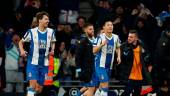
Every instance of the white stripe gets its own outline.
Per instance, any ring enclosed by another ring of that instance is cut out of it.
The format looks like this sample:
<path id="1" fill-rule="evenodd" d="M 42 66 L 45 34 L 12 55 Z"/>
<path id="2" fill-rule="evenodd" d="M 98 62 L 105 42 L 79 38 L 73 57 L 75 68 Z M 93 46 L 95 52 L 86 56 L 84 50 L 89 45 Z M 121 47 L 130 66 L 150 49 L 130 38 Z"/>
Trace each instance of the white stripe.
<path id="1" fill-rule="evenodd" d="M 38 41 L 38 31 L 37 33 L 38 27 L 37 27 L 33 29 L 31 29 L 33 42 L 34 44 L 33 53 L 32 60 L 31 64 L 38 65 L 39 53 L 39 48 L 38 44 L 39 46 Z"/>
<path id="2" fill-rule="evenodd" d="M 114 41 L 114 45 L 113 49 L 114 47 L 113 51 L 112 55 L 113 53 L 112 58 L 110 69 L 112 69 L 113 68 L 114 56 L 116 48 L 119 47 L 120 43 L 119 45 L 116 44 L 120 42 L 119 41 L 118 39 L 119 39 L 117 35 L 113 34 Z"/>
<path id="3" fill-rule="evenodd" d="M 105 67 L 106 61 L 106 56 L 107 52 L 106 48 L 107 50 L 107 45 L 104 45 L 101 51 L 102 51 L 101 54 L 100 63 L 100 67 Z"/>
<path id="4" fill-rule="evenodd" d="M 100 67 L 105 67 L 106 61 L 107 48 L 107 44 L 106 44 L 102 47 L 101 52 L 100 65 Z M 100 41 L 101 43 L 107 39 L 105 37 L 102 33 L 101 38 L 100 40 L 102 41 Z"/>
<path id="5" fill-rule="evenodd" d="M 48 58 L 49 50 L 51 43 L 52 36 L 53 32 L 53 30 L 49 28 L 47 28 L 47 43 L 45 55 L 45 62 L 44 60 L 45 66 L 48 66 L 49 64 Z"/>

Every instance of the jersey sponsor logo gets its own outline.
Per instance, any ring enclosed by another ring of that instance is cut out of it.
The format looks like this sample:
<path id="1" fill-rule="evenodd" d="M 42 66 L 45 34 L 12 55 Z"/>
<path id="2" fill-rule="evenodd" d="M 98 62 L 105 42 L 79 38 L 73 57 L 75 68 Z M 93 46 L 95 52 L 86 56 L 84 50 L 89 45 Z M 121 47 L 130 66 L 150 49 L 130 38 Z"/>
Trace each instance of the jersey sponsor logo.
<path id="1" fill-rule="evenodd" d="M 107 49 L 107 53 L 110 54 L 114 53 L 113 52 L 113 46 L 112 45 L 108 45 Z"/>
<path id="2" fill-rule="evenodd" d="M 40 40 L 39 43 L 39 48 L 42 49 L 46 49 L 46 40 Z"/>

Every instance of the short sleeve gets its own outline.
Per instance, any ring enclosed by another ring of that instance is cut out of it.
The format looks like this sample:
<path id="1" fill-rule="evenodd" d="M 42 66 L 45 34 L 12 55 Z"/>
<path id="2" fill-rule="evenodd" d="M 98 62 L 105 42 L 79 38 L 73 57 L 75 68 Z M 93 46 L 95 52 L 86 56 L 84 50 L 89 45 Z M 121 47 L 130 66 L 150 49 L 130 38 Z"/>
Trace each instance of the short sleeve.
<path id="1" fill-rule="evenodd" d="M 121 41 L 117 35 L 117 39 L 116 42 L 117 40 L 116 44 L 116 48 L 119 48 L 121 45 Z"/>
<path id="2" fill-rule="evenodd" d="M 23 38 L 21 39 L 25 42 L 30 42 L 31 38 L 31 31 L 29 29 L 25 34 Z"/>
<path id="3" fill-rule="evenodd" d="M 97 38 L 96 37 L 93 43 L 93 46 L 98 46 L 102 43 L 102 39 L 99 35 Z"/>
<path id="4" fill-rule="evenodd" d="M 51 41 L 52 42 L 56 42 L 55 31 L 53 30 Z"/>

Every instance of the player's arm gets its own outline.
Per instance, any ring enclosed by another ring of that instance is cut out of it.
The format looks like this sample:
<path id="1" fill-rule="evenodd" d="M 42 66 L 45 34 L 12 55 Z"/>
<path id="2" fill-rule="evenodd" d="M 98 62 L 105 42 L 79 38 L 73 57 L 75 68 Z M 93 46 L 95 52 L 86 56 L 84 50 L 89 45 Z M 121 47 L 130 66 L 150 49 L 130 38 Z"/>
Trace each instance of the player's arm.
<path id="1" fill-rule="evenodd" d="M 51 53 L 54 53 L 55 47 L 55 42 L 52 42 L 51 45 Z"/>
<path id="2" fill-rule="evenodd" d="M 20 53 L 21 56 L 25 57 L 27 53 L 24 48 L 24 42 L 30 42 L 31 38 L 31 34 L 30 31 L 27 31 L 23 38 L 19 41 L 19 45 Z"/>
<path id="3" fill-rule="evenodd" d="M 120 47 L 121 43 L 120 45 L 120 41 L 119 38 L 116 44 L 116 49 L 117 59 L 117 63 L 120 64 L 121 62 L 121 51 Z"/>
<path id="4" fill-rule="evenodd" d="M 122 63 L 121 62 L 121 54 L 120 47 L 116 48 L 117 60 L 118 64 Z"/>
<path id="5" fill-rule="evenodd" d="M 51 42 L 51 49 L 50 53 L 53 54 L 54 54 L 55 46 L 56 39 L 55 34 L 55 32 L 53 32 Z"/>
<path id="6" fill-rule="evenodd" d="M 20 55 L 24 57 L 26 56 L 26 52 L 23 46 L 24 46 L 24 44 L 23 40 L 20 40 L 19 43 Z"/>
<path id="7" fill-rule="evenodd" d="M 94 43 L 93 46 L 93 54 L 95 54 L 100 51 L 101 48 L 106 44 L 107 44 L 107 41 L 105 39 L 103 42 L 101 38 L 97 38 Z"/>

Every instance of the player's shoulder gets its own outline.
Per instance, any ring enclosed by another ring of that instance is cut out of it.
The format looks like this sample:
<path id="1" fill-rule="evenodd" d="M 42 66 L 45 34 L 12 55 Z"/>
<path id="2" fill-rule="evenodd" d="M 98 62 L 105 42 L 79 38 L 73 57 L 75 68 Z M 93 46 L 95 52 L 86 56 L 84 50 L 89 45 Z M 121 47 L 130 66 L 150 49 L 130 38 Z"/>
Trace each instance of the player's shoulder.
<path id="1" fill-rule="evenodd" d="M 38 30 L 38 27 L 34 27 L 36 28 L 32 28 L 28 29 L 28 32 L 33 32 Z"/>
<path id="2" fill-rule="evenodd" d="M 118 39 L 118 35 L 113 33 L 112 34 L 113 37 L 117 37 Z"/>
<path id="3" fill-rule="evenodd" d="M 119 36 L 117 34 L 113 34 L 112 32 L 112 37 L 116 39 L 119 39 Z"/>
<path id="4" fill-rule="evenodd" d="M 52 32 L 54 32 L 54 29 L 50 28 L 47 28 L 47 31 Z"/>

